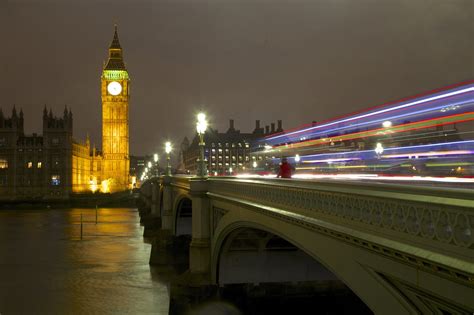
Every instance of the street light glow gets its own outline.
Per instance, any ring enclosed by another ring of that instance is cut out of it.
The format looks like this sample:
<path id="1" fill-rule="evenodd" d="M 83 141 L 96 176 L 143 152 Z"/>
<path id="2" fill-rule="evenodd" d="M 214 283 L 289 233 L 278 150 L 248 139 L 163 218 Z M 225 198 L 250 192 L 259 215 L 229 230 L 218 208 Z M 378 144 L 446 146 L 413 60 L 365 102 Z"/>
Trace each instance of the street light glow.
<path id="1" fill-rule="evenodd" d="M 154 161 L 155 163 L 158 162 L 158 155 L 156 152 L 153 156 Z"/>
<path id="2" fill-rule="evenodd" d="M 300 154 L 296 154 L 294 160 L 294 161 L 298 163 L 299 161 L 300 163 L 300 159 L 301 159 L 299 155 Z"/>
<path id="3" fill-rule="evenodd" d="M 375 153 L 379 155 L 383 153 L 384 149 L 381 143 L 379 141 L 376 145 L 375 150 L 374 148 Z"/>
<path id="4" fill-rule="evenodd" d="M 198 121 L 204 121 L 206 120 L 206 116 L 205 114 L 201 112 L 201 114 L 200 112 L 197 116 Z"/>
<path id="5" fill-rule="evenodd" d="M 165 143 L 165 151 L 168 155 L 170 153 L 172 149 L 171 145 L 171 141 L 170 143 L 169 141 Z"/>
<path id="6" fill-rule="evenodd" d="M 150 161 L 149 160 L 147 165 L 149 169 L 150 168 L 152 167 L 152 162 Z"/>
<path id="7" fill-rule="evenodd" d="M 198 134 L 204 134 L 207 128 L 208 122 L 207 124 L 206 115 L 203 113 L 199 113 L 197 116 L 198 121 L 196 125 L 196 129 Z"/>

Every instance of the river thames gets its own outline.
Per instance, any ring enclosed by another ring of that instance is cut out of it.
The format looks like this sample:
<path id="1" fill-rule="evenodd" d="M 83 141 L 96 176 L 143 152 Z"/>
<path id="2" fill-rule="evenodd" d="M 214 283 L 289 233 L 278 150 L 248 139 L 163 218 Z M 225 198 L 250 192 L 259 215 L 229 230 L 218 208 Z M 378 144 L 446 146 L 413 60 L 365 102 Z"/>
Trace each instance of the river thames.
<path id="1" fill-rule="evenodd" d="M 136 209 L 122 208 L 98 208 L 98 224 L 94 209 L 0 210 L 0 315 L 15 314 L 168 314 L 169 306 L 169 293 L 168 285 L 160 280 L 148 263 L 151 246 L 143 241 L 143 229 L 140 225 Z M 81 241 L 81 212 L 83 217 L 83 237 Z"/>
<path id="2" fill-rule="evenodd" d="M 98 208 L 96 221 L 96 209 L 67 209 L 17 210 L 0 210 L 0 315 L 24 314 L 119 314 L 223 315 L 246 314 L 250 315 L 302 313 L 311 308 L 315 314 L 371 314 L 355 295 L 332 296 L 326 294 L 292 298 L 287 296 L 250 298 L 238 290 L 231 289 L 222 291 L 222 295 L 197 303 L 190 303 L 194 296 L 183 296 L 175 291 L 168 281 L 179 273 L 176 268 L 158 268 L 149 265 L 151 246 L 143 237 L 143 228 L 140 224 L 137 210 L 133 208 Z M 81 239 L 81 214 L 83 222 Z"/>

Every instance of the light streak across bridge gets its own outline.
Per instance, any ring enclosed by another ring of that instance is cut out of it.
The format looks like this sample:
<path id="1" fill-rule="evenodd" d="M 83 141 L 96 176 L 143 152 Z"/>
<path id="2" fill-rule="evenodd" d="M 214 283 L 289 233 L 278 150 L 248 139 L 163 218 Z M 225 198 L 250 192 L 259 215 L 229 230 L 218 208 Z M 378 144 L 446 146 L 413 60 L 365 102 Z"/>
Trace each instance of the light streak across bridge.
<path id="1" fill-rule="evenodd" d="M 412 98 L 380 106 L 308 127 L 290 130 L 261 139 L 253 153 L 254 165 L 261 165 L 254 170 L 260 170 L 260 174 L 272 173 L 282 157 L 286 157 L 293 165 L 296 171 L 295 178 L 321 178 L 345 176 L 354 176 L 354 172 L 358 172 L 357 179 L 371 179 L 397 181 L 409 181 L 472 183 L 474 176 L 474 81 L 469 81 Z"/>

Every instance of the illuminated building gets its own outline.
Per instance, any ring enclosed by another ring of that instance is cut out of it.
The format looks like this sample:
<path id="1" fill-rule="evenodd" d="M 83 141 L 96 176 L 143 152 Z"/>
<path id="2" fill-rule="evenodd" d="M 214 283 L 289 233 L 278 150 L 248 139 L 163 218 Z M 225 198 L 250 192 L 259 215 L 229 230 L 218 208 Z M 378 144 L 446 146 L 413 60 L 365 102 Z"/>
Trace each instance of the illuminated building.
<path id="1" fill-rule="evenodd" d="M 91 176 L 91 157 L 89 153 L 90 147 L 89 139 L 84 144 L 72 139 L 73 121 L 72 111 L 65 109 L 62 117 L 55 117 L 50 109 L 49 113 L 45 107 L 43 114 L 43 135 L 24 135 L 24 119 L 22 110 L 18 115 L 14 107 L 10 117 L 5 117 L 0 110 L 0 199 L 58 199 L 68 198 L 71 193 L 89 191 Z"/>
<path id="2" fill-rule="evenodd" d="M 128 118 L 129 96 L 129 77 L 123 61 L 122 51 L 118 38 L 116 27 L 114 36 L 109 49 L 109 57 L 101 76 L 103 151 L 97 151 L 90 143 L 89 137 L 84 141 L 73 140 L 73 119 L 71 110 L 65 109 L 62 117 L 57 117 L 45 108 L 43 114 L 43 135 L 25 135 L 23 112 L 17 113 L 13 107 L 11 118 L 5 117 L 0 110 L 0 199 L 39 199 L 68 198 L 72 193 L 107 192 L 122 191 L 131 188 L 129 152 L 129 133 Z"/>
<path id="3" fill-rule="evenodd" d="M 101 176 L 102 180 L 108 180 L 110 192 L 122 191 L 130 188 L 129 167 L 130 167 L 129 148 L 129 113 L 130 79 L 124 63 L 122 49 L 119 42 L 116 26 L 112 43 L 109 48 L 109 58 L 103 70 L 101 81 L 102 111 L 102 156 L 103 156 Z"/>
<path id="4" fill-rule="evenodd" d="M 234 121 L 230 119 L 229 129 L 224 133 L 219 133 L 216 129 L 208 128 L 204 136 L 205 147 L 204 149 L 207 166 L 210 175 L 223 175 L 242 172 L 251 167 L 250 154 L 250 149 L 255 141 L 263 136 L 283 131 L 281 119 L 278 122 L 278 126 L 275 130 L 275 124 L 271 123 L 271 129 L 267 125 L 265 129 L 260 127 L 260 121 L 256 120 L 256 126 L 253 132 L 249 133 L 242 133 L 234 128 Z M 186 137 L 181 144 L 181 159 L 180 163 L 181 171 L 194 174 L 197 170 L 197 166 L 196 162 L 199 155 L 199 150 L 198 146 L 199 138 L 196 134 L 191 144 Z"/>

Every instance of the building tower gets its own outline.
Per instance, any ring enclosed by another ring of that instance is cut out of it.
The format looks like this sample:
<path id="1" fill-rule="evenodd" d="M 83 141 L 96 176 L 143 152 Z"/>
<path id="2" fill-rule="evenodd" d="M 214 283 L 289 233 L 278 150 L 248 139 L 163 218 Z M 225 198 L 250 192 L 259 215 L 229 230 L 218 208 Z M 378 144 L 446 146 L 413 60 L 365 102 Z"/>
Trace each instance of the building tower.
<path id="1" fill-rule="evenodd" d="M 122 49 L 120 45 L 116 25 L 113 39 L 109 49 L 109 56 L 102 73 L 101 82 L 102 110 L 102 133 L 103 159 L 101 179 L 107 181 L 110 192 L 122 191 L 129 188 L 129 98 L 130 96 L 129 91 L 130 79 L 124 63 Z"/>

